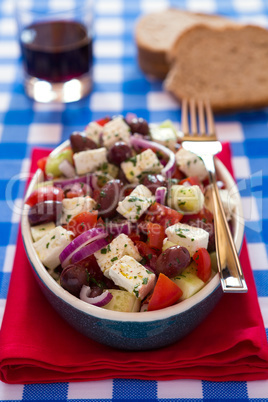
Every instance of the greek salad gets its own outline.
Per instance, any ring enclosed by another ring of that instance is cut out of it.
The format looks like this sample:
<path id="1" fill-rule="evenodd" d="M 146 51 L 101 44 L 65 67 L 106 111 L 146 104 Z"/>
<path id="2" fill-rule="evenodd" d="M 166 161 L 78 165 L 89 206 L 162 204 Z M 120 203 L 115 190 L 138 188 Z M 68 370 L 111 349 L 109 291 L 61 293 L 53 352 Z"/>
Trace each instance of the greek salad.
<path id="1" fill-rule="evenodd" d="M 145 312 L 165 308 L 182 301 L 199 291 L 216 273 L 214 228 L 210 189 L 205 168 L 201 158 L 181 148 L 177 131 L 172 122 L 166 121 L 160 124 L 149 125 L 146 120 L 129 113 L 124 119 L 121 115 L 88 123 L 83 132 L 73 132 L 66 147 L 52 152 L 49 156 L 38 161 L 38 166 L 43 172 L 44 181 L 38 184 L 26 200 L 29 221 L 34 248 L 38 257 L 51 276 L 68 292 L 86 302 L 99 307 L 124 312 Z M 219 181 L 220 194 L 229 220 L 235 207 L 227 198 L 229 193 Z"/>

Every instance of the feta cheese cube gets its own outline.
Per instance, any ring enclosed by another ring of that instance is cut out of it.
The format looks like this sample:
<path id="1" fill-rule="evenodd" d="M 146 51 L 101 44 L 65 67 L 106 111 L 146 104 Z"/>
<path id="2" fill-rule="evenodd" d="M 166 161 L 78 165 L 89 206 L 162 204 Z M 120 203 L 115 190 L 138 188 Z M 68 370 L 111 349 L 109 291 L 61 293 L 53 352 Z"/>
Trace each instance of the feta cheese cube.
<path id="1" fill-rule="evenodd" d="M 121 169 L 122 169 L 125 176 L 130 183 L 138 183 L 141 176 L 142 172 L 140 165 L 138 163 L 138 155 L 133 157 L 132 157 L 126 161 L 121 163 Z"/>
<path id="2" fill-rule="evenodd" d="M 169 241 L 176 244 L 187 248 L 191 256 L 200 248 L 205 248 L 207 249 L 209 237 L 209 233 L 201 228 L 193 227 L 186 224 L 178 223 L 167 228 L 165 232 L 167 236 Z"/>
<path id="3" fill-rule="evenodd" d="M 203 162 L 197 155 L 191 152 L 186 150 L 182 147 L 176 152 L 175 156 L 177 165 L 180 170 L 187 176 L 197 176 L 202 182 L 207 176 L 207 171 Z"/>
<path id="4" fill-rule="evenodd" d="M 109 273 L 111 278 L 115 284 L 125 289 L 130 293 L 134 294 L 137 298 L 144 299 L 148 293 L 152 290 L 155 284 L 155 274 L 148 270 L 142 265 L 133 258 L 129 256 L 124 256 L 114 264 L 110 269 Z"/>
<path id="5" fill-rule="evenodd" d="M 122 118 L 123 117 L 116 117 L 104 125 L 103 130 L 102 138 L 104 146 L 107 148 L 109 148 L 119 141 L 123 141 L 127 143 L 128 143 L 131 134 L 130 133 L 130 129 L 129 127 Z"/>
<path id="6" fill-rule="evenodd" d="M 218 189 L 219 193 L 227 220 L 231 220 L 236 208 L 237 204 L 236 200 L 232 197 L 227 189 Z M 211 186 L 206 187 L 205 198 L 205 207 L 213 213 L 214 213 L 213 204 L 213 196 Z"/>
<path id="7" fill-rule="evenodd" d="M 157 156 L 151 149 L 148 149 L 137 155 L 137 161 L 140 166 L 143 173 L 148 172 L 155 173 L 159 173 L 162 169 L 163 167 L 159 160 Z"/>
<path id="8" fill-rule="evenodd" d="M 99 145 L 100 141 L 100 136 L 103 130 L 103 127 L 97 123 L 95 122 L 91 122 L 86 126 L 85 131 L 86 136 L 92 140 L 98 145 Z"/>
<path id="9" fill-rule="evenodd" d="M 72 240 L 73 232 L 67 230 L 60 226 L 57 226 L 46 234 L 40 240 L 36 241 L 33 245 L 38 256 L 41 261 L 47 268 L 52 269 L 56 268 L 60 263 L 59 256 L 63 250 Z"/>
<path id="10" fill-rule="evenodd" d="M 90 196 L 86 196 L 84 197 L 64 198 L 62 201 L 62 213 L 61 222 L 62 224 L 66 224 L 76 215 L 82 212 L 91 212 L 95 207 L 96 209 L 96 203 L 94 199 L 93 200 Z"/>
<path id="11" fill-rule="evenodd" d="M 105 276 L 109 278 L 109 271 L 112 265 L 118 260 L 124 256 L 128 255 L 134 258 L 135 260 L 140 261 L 142 258 L 133 242 L 126 234 L 121 234 L 115 238 L 108 246 L 98 251 L 94 254 L 99 265 L 101 269 Z"/>
<path id="12" fill-rule="evenodd" d="M 126 161 L 121 163 L 121 167 L 128 181 L 132 183 L 134 182 L 138 182 L 141 174 L 149 172 L 152 173 L 160 173 L 163 167 L 155 153 L 150 149 L 148 149 L 131 158 Z"/>
<path id="13" fill-rule="evenodd" d="M 131 194 L 123 199 L 123 201 L 120 201 L 116 210 L 123 216 L 132 222 L 136 222 L 147 209 L 151 206 L 154 201 L 155 197 L 147 198 L 142 196 L 136 195 L 131 193 Z"/>
<path id="14" fill-rule="evenodd" d="M 31 227 L 31 232 L 34 243 L 35 242 L 39 240 L 50 231 L 56 227 L 55 223 L 53 222 L 49 222 L 47 223 L 41 224 L 34 226 Z"/>
<path id="15" fill-rule="evenodd" d="M 102 148 L 92 150 L 88 150 L 75 153 L 74 154 L 73 156 L 76 172 L 79 175 L 81 175 L 95 171 L 95 170 L 103 164 L 107 162 L 106 152 L 107 154 L 106 148 L 102 147 Z"/>
<path id="16" fill-rule="evenodd" d="M 199 186 L 195 185 L 187 187 L 183 185 L 173 185 L 170 189 L 168 197 L 168 204 L 171 208 L 175 209 L 179 212 L 186 214 L 194 214 L 199 212 L 203 208 L 204 202 L 204 196 Z"/>
<path id="17" fill-rule="evenodd" d="M 141 184 L 142 185 L 139 185 L 132 191 L 130 195 L 135 195 L 144 197 L 148 198 L 152 197 L 152 192 L 145 186 Z"/>

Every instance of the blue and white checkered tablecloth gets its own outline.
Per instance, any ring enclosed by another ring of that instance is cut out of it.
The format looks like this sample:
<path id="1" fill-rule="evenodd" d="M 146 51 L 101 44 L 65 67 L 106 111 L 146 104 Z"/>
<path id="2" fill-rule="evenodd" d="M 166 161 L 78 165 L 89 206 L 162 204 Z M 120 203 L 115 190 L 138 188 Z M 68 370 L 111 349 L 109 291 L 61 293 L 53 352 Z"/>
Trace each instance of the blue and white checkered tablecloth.
<path id="1" fill-rule="evenodd" d="M 142 13 L 163 9 L 170 5 L 194 11 L 213 12 L 262 25 L 268 28 L 268 0 L 95 0 L 96 39 L 95 44 L 94 87 L 90 96 L 76 103 L 64 105 L 50 105 L 34 103 L 23 92 L 20 54 L 16 34 L 13 4 L 11 0 L 0 0 L 0 212 L 0 318 L 3 315 L 14 256 L 19 219 L 15 206 L 21 206 L 25 183 L 25 174 L 29 169 L 31 149 L 36 146 L 54 147 L 67 138 L 75 130 L 83 129 L 88 122 L 107 115 L 126 114 L 129 110 L 153 123 L 168 119 L 180 123 L 180 111 L 177 102 L 162 89 L 161 82 L 146 79 L 137 65 L 133 31 L 136 18 Z M 261 111 L 231 114 L 216 117 L 217 129 L 220 140 L 231 142 L 234 170 L 241 192 L 246 222 L 245 228 L 251 262 L 257 288 L 259 302 L 267 333 L 268 327 L 268 165 L 268 108 Z M 35 400 L 110 401 L 114 400 L 183 401 L 213 400 L 217 399 L 243 401 L 268 401 L 268 381 L 238 382 L 217 383 L 197 380 L 182 380 L 166 382 L 115 379 L 97 382 L 20 385 L 8 385 L 0 382 L 0 401 L 13 400 Z M 57 8 L 61 1 L 72 4 L 72 0 L 43 0 L 49 8 Z M 6 202 L 6 188 L 9 188 L 12 201 Z M 11 178 L 13 185 L 9 186 Z"/>

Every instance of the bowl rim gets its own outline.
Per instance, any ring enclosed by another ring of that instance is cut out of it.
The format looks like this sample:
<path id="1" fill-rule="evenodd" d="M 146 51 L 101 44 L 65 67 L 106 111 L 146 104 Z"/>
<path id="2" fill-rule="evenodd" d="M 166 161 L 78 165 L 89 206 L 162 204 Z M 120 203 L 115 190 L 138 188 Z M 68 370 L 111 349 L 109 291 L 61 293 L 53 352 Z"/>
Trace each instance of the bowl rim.
<path id="1" fill-rule="evenodd" d="M 220 285 L 220 279 L 218 273 L 199 291 L 189 298 L 169 307 L 159 310 L 144 313 L 138 312 L 120 312 L 106 309 L 88 304 L 74 296 L 64 289 L 53 279 L 39 259 L 33 245 L 29 222 L 28 221 L 28 211 L 29 207 L 24 202 L 21 221 L 21 229 L 25 250 L 32 267 L 39 278 L 48 289 L 60 299 L 66 303 L 86 314 L 101 319 L 124 322 L 149 322 L 163 320 L 178 315 L 187 311 L 205 299 L 217 289 Z M 216 169 L 219 179 L 225 183 L 227 189 L 232 192 L 237 204 L 234 216 L 232 220 L 234 231 L 234 240 L 237 251 L 240 252 L 244 235 L 244 223 L 241 197 L 237 186 L 229 171 L 219 159 L 215 157 L 215 163 Z M 32 178 L 29 185 L 25 196 L 24 201 L 34 189 L 36 182 L 42 180 L 43 173 L 39 168 Z M 69 145 L 69 140 L 66 140 L 51 152 L 55 154 L 64 148 Z"/>

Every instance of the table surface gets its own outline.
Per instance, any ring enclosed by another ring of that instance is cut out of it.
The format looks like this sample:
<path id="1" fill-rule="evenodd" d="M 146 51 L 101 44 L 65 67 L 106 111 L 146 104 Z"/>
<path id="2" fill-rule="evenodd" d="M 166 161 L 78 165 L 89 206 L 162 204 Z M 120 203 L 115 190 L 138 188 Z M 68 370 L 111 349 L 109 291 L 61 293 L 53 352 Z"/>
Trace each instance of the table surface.
<path id="1" fill-rule="evenodd" d="M 20 215 L 16 212 L 21 205 L 32 148 L 36 146 L 54 147 L 67 138 L 75 130 L 82 130 L 88 122 L 108 115 L 125 114 L 130 111 L 152 122 L 159 122 L 169 118 L 179 125 L 180 119 L 180 106 L 171 96 L 163 91 L 161 82 L 149 80 L 143 75 L 137 64 L 133 34 L 136 18 L 143 13 L 162 9 L 170 5 L 190 10 L 224 14 L 240 21 L 248 21 L 268 27 L 268 0 L 169 0 L 95 0 L 95 26 L 96 32 L 94 69 L 93 73 L 94 87 L 90 96 L 76 103 L 64 105 L 58 104 L 50 105 L 35 103 L 25 96 L 22 84 L 22 73 L 13 6 L 10 0 L 0 0 L 0 211 L 0 319 L 4 311 L 14 255 Z M 245 218 L 245 231 L 260 305 L 267 334 L 268 324 L 268 265 L 267 261 L 268 215 L 268 109 L 216 116 L 216 127 L 221 140 L 231 142 L 234 170 L 242 196 Z M 99 400 L 126 399 L 179 401 L 211 399 L 268 400 L 268 381 L 214 383 L 206 381 L 184 380 L 164 382 L 116 379 L 98 382 L 22 385 L 8 385 L 0 382 L 0 400 Z M 47 1 L 48 7 L 56 9 L 62 0 Z"/>

